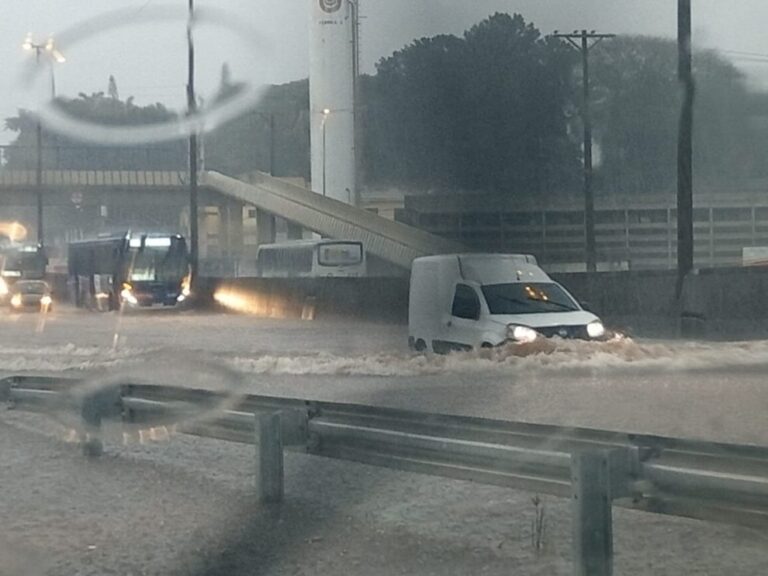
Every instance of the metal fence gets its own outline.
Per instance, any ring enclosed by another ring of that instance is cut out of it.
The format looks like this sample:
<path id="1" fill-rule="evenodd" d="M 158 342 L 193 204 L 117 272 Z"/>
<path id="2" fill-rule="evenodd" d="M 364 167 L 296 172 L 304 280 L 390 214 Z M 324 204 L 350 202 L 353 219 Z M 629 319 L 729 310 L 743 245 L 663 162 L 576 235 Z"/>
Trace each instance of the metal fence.
<path id="1" fill-rule="evenodd" d="M 552 201 L 549 206 L 513 205 L 508 199 L 494 197 L 424 196 L 407 198 L 405 209 L 398 213 L 398 220 L 427 231 L 462 243 L 476 250 L 534 253 L 551 271 L 579 271 L 577 267 L 567 266 L 584 262 L 584 213 L 576 202 L 568 200 Z M 599 262 L 607 269 L 672 269 L 676 267 L 677 241 L 677 215 L 673 197 L 650 196 L 642 199 L 626 199 L 619 197 L 598 202 L 595 214 L 595 231 Z M 743 248 L 768 246 L 768 205 L 764 188 L 748 193 L 698 193 L 694 211 L 695 261 L 697 268 L 742 265 Z"/>
<path id="2" fill-rule="evenodd" d="M 147 430 L 174 427 L 181 433 L 257 445 L 256 479 L 260 501 L 280 501 L 283 497 L 283 449 L 438 476 L 461 479 L 571 498 L 574 516 L 573 533 L 575 574 L 597 576 L 612 574 L 612 506 L 763 528 L 768 526 L 768 447 L 726 444 L 589 429 L 527 424 L 468 417 L 413 412 L 379 407 L 251 395 L 231 395 L 203 390 L 125 383 L 94 387 L 59 378 L 13 377 L 0 381 L 0 399 L 17 409 L 45 412 L 66 411 L 77 416 L 81 443 L 87 455 L 101 454 L 100 428 L 103 420 L 116 419 L 124 426 Z"/>

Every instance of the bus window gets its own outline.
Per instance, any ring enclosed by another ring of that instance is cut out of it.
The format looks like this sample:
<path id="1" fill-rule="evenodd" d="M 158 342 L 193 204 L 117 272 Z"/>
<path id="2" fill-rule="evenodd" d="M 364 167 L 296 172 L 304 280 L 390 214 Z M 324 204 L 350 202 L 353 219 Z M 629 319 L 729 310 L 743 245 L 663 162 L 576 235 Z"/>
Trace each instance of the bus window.
<path id="1" fill-rule="evenodd" d="M 337 244 L 323 244 L 319 246 L 318 257 L 318 263 L 322 266 L 335 266 L 356 265 L 361 263 L 363 259 L 363 250 L 361 244 L 349 243 L 339 243 Z"/>

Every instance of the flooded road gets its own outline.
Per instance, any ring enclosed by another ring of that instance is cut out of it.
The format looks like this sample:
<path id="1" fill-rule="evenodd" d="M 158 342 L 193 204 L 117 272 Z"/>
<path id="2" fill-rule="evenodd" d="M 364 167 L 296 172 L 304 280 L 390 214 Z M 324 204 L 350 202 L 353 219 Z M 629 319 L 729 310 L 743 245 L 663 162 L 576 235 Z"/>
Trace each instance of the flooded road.
<path id="1" fill-rule="evenodd" d="M 407 333 L 405 326 L 344 321 L 308 321 L 258 318 L 226 314 L 202 313 L 95 314 L 63 309 L 43 319 L 36 314 L 4 315 L 0 319 L 0 372 L 57 374 L 73 377 L 97 377 L 124 374 L 160 384 L 188 384 L 222 386 L 216 371 L 239 373 L 243 384 L 235 391 L 396 407 L 413 410 L 627 431 L 747 443 L 768 443 L 764 420 L 768 405 L 768 340 L 732 343 L 619 339 L 604 343 L 555 340 L 445 356 L 411 354 L 406 347 Z"/>

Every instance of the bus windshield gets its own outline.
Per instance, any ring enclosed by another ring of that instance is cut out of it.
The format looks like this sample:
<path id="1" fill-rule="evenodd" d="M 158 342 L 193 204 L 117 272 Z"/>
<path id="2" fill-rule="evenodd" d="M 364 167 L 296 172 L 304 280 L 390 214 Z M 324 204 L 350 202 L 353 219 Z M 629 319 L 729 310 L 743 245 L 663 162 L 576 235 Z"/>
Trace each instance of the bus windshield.
<path id="1" fill-rule="evenodd" d="M 318 263 L 322 266 L 333 266 L 356 265 L 361 263 L 363 258 L 363 253 L 362 244 L 358 243 L 334 243 L 332 244 L 323 244 L 319 246 L 318 257 Z"/>
<path id="2" fill-rule="evenodd" d="M 147 281 L 152 282 L 175 282 L 186 273 L 187 265 L 186 254 L 183 244 L 174 243 L 170 246 L 146 246 L 142 248 L 131 248 L 131 261 L 132 265 L 129 271 L 128 279 L 133 282 Z"/>

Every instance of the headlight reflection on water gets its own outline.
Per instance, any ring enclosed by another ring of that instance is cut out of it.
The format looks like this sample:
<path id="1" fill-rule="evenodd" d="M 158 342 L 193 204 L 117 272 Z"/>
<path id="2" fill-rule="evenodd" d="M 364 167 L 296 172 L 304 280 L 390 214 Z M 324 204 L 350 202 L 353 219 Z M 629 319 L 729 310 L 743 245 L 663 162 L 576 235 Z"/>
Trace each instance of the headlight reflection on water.
<path id="1" fill-rule="evenodd" d="M 300 314 L 292 314 L 294 307 L 290 305 L 288 298 L 274 294 L 265 294 L 258 292 L 234 288 L 223 287 L 215 291 L 214 300 L 222 306 L 236 312 L 262 317 L 281 319 Z M 308 318 L 302 310 L 301 317 L 307 319 L 314 318 L 314 313 Z"/>

